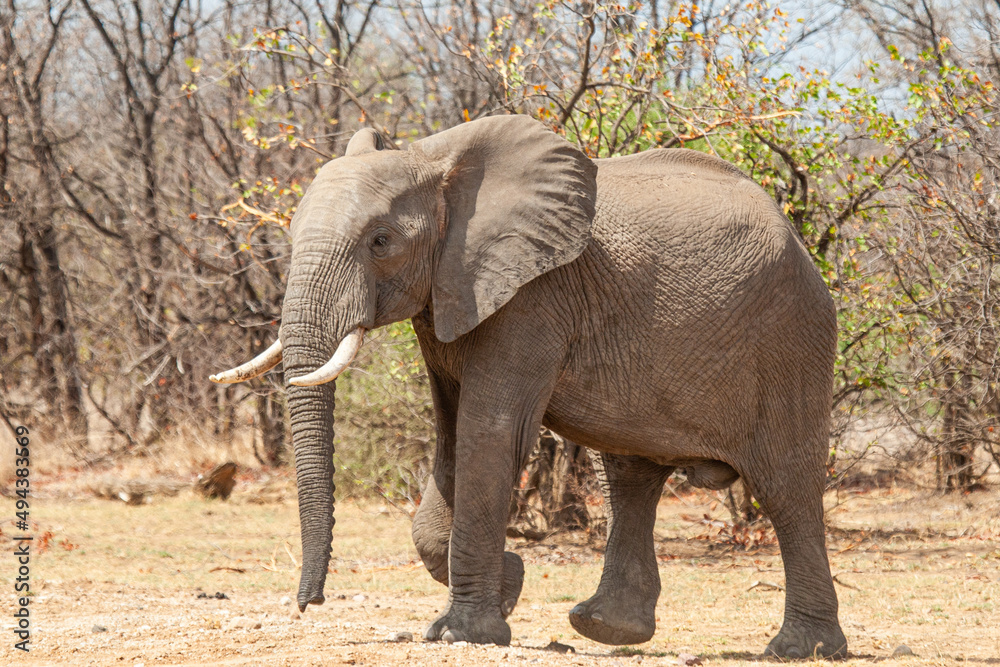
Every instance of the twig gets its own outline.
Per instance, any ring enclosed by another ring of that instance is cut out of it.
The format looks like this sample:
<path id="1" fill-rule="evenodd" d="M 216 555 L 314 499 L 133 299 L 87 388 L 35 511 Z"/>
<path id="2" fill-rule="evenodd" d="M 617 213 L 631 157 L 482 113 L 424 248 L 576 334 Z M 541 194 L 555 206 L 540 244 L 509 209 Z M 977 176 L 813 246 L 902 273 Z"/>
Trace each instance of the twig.
<path id="1" fill-rule="evenodd" d="M 842 586 L 849 589 L 856 590 L 860 590 L 859 588 L 853 585 L 846 583 L 842 581 L 838 578 L 842 572 L 832 576 L 833 581 Z"/>
<path id="2" fill-rule="evenodd" d="M 715 121 L 709 123 L 702 129 L 683 135 L 677 135 L 661 145 L 661 147 L 667 148 L 675 146 L 677 144 L 704 138 L 717 129 L 726 126 L 739 122 L 751 122 L 772 119 L 789 116 L 797 116 L 801 113 L 793 109 L 769 114 L 752 116 L 736 116 Z"/>
<path id="3" fill-rule="evenodd" d="M 559 125 L 564 126 L 570 117 L 575 106 L 584 93 L 587 89 L 589 72 L 590 72 L 590 50 L 592 39 L 596 31 L 595 19 L 593 10 L 585 20 L 588 27 L 588 32 L 583 45 L 583 60 L 581 68 L 581 77 L 579 85 L 563 110 L 560 118 Z"/>
<path id="4" fill-rule="evenodd" d="M 266 213 L 246 204 L 244 200 L 241 199 L 234 203 L 247 212 L 263 220 L 271 222 L 280 226 L 284 226 L 284 222 L 273 214 Z M 233 207 L 230 205 L 221 209 L 223 210 Z"/>
<path id="5" fill-rule="evenodd" d="M 286 541 L 283 545 L 286 552 L 296 569 L 300 568 L 300 564 L 295 558 L 290 549 L 288 541 Z"/>
<path id="6" fill-rule="evenodd" d="M 757 580 L 753 582 L 751 586 L 747 589 L 748 591 L 752 590 L 756 588 L 761 588 L 765 590 L 775 590 L 784 591 L 785 589 L 784 587 L 778 584 L 767 582 Z"/>
<path id="7" fill-rule="evenodd" d="M 225 552 L 222 548 L 215 544 L 210 542 L 209 544 L 214 547 L 222 553 L 226 558 L 230 560 L 234 560 L 234 558 Z"/>

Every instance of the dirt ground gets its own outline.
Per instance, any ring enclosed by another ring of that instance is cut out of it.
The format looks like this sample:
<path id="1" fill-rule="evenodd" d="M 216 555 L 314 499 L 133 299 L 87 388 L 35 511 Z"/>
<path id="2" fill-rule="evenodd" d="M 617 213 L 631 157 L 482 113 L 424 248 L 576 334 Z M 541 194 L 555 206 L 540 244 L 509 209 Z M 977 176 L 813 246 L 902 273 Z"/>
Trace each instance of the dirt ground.
<path id="1" fill-rule="evenodd" d="M 0 664 L 65 665 L 601 665 L 754 664 L 781 621 L 784 581 L 778 551 L 764 532 L 750 549 L 735 544 L 723 506 L 709 494 L 666 496 L 660 505 L 655 537 L 663 588 L 657 608 L 657 632 L 652 641 L 638 647 L 605 647 L 578 636 L 568 623 L 567 611 L 594 591 L 600 576 L 602 544 L 580 534 L 538 543 L 508 540 L 527 562 L 524 593 L 510 620 L 514 638 L 509 648 L 425 643 L 420 634 L 445 604 L 446 591 L 423 570 L 409 539 L 409 516 L 395 509 L 347 502 L 338 507 L 327 603 L 298 616 L 293 603 L 300 549 L 294 489 L 287 475 L 240 485 L 229 502 L 204 501 L 185 489 L 173 497 L 155 495 L 139 506 L 99 498 L 56 477 L 34 482 L 32 513 L 36 538 L 31 566 L 32 650 L 27 654 L 13 649 L 14 564 L 11 521 L 0 524 L 5 550 L 0 562 L 3 637 Z M 945 496 L 926 491 L 894 490 L 829 496 L 830 555 L 841 604 L 841 621 L 850 643 L 851 664 L 913 665 L 1000 664 L 1000 493 L 990 492 Z M 566 654 L 544 648 L 555 641 L 576 651 Z M 14 499 L 1 498 L 7 517 L 14 514 Z M 900 644 L 916 655 L 890 658 Z M 392 641 L 407 631 L 414 641 Z"/>

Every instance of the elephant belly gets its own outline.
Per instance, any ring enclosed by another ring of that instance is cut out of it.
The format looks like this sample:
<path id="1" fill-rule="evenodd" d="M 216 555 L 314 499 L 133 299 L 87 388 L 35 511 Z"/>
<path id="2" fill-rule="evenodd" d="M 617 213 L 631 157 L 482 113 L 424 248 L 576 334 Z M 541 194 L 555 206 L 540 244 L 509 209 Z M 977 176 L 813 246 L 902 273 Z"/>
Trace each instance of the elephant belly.
<path id="1" fill-rule="evenodd" d="M 564 373 L 550 399 L 544 420 L 545 426 L 580 444 L 609 453 L 641 455 L 663 464 L 680 465 L 693 460 L 732 460 L 732 453 L 746 443 L 751 430 L 752 409 L 726 394 L 724 383 L 704 382 L 699 386 L 698 380 L 681 373 L 675 384 L 659 373 L 618 373 L 609 378 L 600 378 L 596 368 L 579 374 Z"/>
<path id="2" fill-rule="evenodd" d="M 581 324 L 548 403 L 545 421 L 555 431 L 589 447 L 613 453 L 642 455 L 667 464 L 689 459 L 732 460 L 733 452 L 749 441 L 754 428 L 760 383 L 751 335 L 734 338 L 722 321 L 729 318 L 706 313 L 671 324 L 662 319 L 647 318 L 624 311 L 600 314 L 602 319 Z"/>

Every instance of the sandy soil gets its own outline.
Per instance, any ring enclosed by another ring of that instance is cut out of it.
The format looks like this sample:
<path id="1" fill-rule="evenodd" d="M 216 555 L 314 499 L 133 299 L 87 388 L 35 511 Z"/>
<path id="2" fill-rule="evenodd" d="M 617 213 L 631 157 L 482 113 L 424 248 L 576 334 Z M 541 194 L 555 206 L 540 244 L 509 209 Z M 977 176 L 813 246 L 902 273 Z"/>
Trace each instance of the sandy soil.
<path id="1" fill-rule="evenodd" d="M 445 591 L 423 570 L 409 541 L 409 518 L 395 510 L 350 504 L 339 507 L 327 602 L 299 617 L 291 602 L 297 582 L 298 526 L 294 498 L 287 488 L 274 493 L 243 489 L 228 503 L 204 501 L 187 492 L 134 507 L 118 502 L 55 494 L 32 505 L 36 535 L 48 536 L 45 549 L 32 560 L 32 641 L 30 654 L 13 650 L 13 559 L 7 546 L 0 565 L 3 637 L 0 663 L 51 665 L 600 665 L 753 664 L 781 621 L 783 576 L 777 549 L 767 540 L 748 551 L 734 546 L 723 508 L 708 494 L 663 499 L 656 532 L 663 591 L 657 608 L 658 628 L 653 641 L 638 647 L 615 648 L 592 643 L 573 632 L 565 614 L 592 593 L 600 577 L 601 543 L 581 534 L 540 543 L 509 540 L 528 564 L 524 595 L 510 619 L 514 640 L 509 648 L 421 642 L 422 630 L 445 605 Z M 830 497 L 830 553 L 841 603 L 841 621 L 851 644 L 852 664 L 912 665 L 1000 664 L 1000 494 L 981 493 L 952 497 L 896 491 Z M 889 658 L 900 644 L 908 645 L 915 657 Z M 544 648 L 554 641 L 574 649 L 568 655 Z M 10 546 L 11 525 L 4 522 L 2 539 Z M 415 641 L 392 641 L 400 633 L 411 632 Z"/>

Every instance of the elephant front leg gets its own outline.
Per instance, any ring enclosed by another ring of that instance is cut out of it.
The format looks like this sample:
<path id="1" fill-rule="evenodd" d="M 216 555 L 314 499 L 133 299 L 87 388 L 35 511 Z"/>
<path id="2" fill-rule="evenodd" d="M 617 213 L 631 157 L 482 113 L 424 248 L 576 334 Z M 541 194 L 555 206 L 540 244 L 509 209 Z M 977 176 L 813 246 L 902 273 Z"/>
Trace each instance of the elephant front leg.
<path id="1" fill-rule="evenodd" d="M 454 518 L 455 452 L 458 394 L 458 388 L 440 379 L 434 372 L 429 371 L 432 397 L 434 402 L 436 419 L 436 451 L 433 471 L 423 491 L 421 501 L 412 524 L 412 538 L 419 555 L 428 571 L 435 580 L 447 586 L 449 582 L 449 546 Z M 505 619 L 515 607 L 522 589 L 524 572 L 522 559 L 516 553 L 506 552 L 504 556 L 503 577 L 501 588 L 501 612 Z"/>
<path id="2" fill-rule="evenodd" d="M 656 508 L 665 481 L 673 469 L 640 457 L 601 453 L 600 458 L 602 466 L 596 466 L 606 501 L 610 508 L 608 539 L 603 572 L 597 592 L 591 598 L 573 607 L 569 616 L 571 625 L 584 636 L 602 643 L 615 645 L 636 644 L 648 641 L 655 631 L 655 607 L 660 591 L 660 582 L 653 541 L 653 530 Z"/>
<path id="3" fill-rule="evenodd" d="M 513 606 L 504 596 L 505 565 L 511 561 L 503 554 L 510 499 L 516 474 L 537 440 L 541 416 L 540 399 L 524 401 L 530 390 L 512 391 L 511 402 L 483 403 L 483 397 L 498 398 L 495 386 L 481 391 L 465 393 L 463 384 L 463 403 L 458 421 L 456 451 L 454 516 L 449 547 L 449 598 L 447 610 L 425 631 L 425 639 L 508 645 L 512 634 L 504 618 Z M 519 583 L 523 571 L 518 557 L 516 574 Z M 464 398 L 470 396 L 467 405 Z"/>
<path id="4" fill-rule="evenodd" d="M 449 582 L 449 547 L 453 522 L 453 489 L 447 500 L 441 489 L 442 484 L 438 481 L 439 476 L 436 472 L 428 481 L 423 493 L 421 501 L 413 521 L 412 532 L 414 543 L 420 557 L 428 571 L 435 580 L 447 586 Z M 504 553 L 502 582 L 501 587 L 501 613 L 504 618 L 508 617 L 515 607 L 522 590 L 524 573 L 523 561 L 519 555 L 509 551 Z M 436 459 L 435 466 L 440 465 Z"/>

